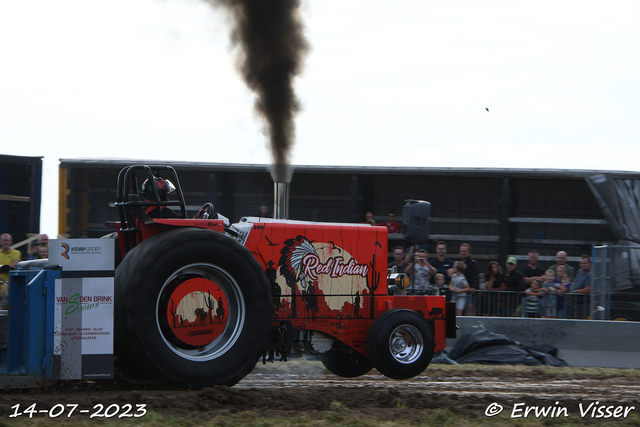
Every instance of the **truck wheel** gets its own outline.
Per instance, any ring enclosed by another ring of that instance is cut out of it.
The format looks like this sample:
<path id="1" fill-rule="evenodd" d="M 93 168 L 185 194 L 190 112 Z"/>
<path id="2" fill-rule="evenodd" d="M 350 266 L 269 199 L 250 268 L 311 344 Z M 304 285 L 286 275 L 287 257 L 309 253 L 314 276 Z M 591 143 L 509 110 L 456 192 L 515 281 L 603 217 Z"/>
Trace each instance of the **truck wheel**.
<path id="1" fill-rule="evenodd" d="M 125 367 L 158 379 L 197 386 L 206 386 L 223 384 L 231 386 L 239 381 L 251 371 L 265 348 L 271 327 L 272 300 L 269 287 L 260 266 L 248 250 L 229 237 L 211 230 L 192 228 L 182 228 L 163 232 L 145 240 L 127 254 L 116 272 L 115 305 L 114 304 L 116 354 Z"/>
<path id="2" fill-rule="evenodd" d="M 386 312 L 376 318 L 368 333 L 367 340 L 367 352 L 374 367 L 385 376 L 395 379 L 406 379 L 414 377 L 423 372 L 429 365 L 433 356 L 435 345 L 433 332 L 424 318 L 414 311 L 405 309 L 395 309 Z"/>
<path id="3" fill-rule="evenodd" d="M 369 359 L 363 355 L 349 348 L 334 348 L 327 352 L 319 354 L 320 359 L 324 366 L 331 372 L 336 375 L 347 378 L 351 378 L 361 376 L 367 373 L 373 369 L 373 365 Z"/>

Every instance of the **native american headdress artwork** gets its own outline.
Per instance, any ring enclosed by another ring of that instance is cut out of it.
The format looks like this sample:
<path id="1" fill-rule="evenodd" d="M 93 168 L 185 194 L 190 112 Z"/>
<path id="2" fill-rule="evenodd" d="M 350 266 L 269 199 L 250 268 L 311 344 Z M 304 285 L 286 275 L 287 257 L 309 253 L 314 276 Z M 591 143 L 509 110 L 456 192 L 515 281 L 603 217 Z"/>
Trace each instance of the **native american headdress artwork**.
<path id="1" fill-rule="evenodd" d="M 305 280 L 306 276 L 302 267 L 302 262 L 304 257 L 309 254 L 318 255 L 311 242 L 303 236 L 299 235 L 296 238 L 288 239 L 284 242 L 284 247 L 281 251 L 281 256 L 279 261 L 280 267 L 280 273 L 284 276 L 287 283 L 295 283 L 300 280 L 304 290 L 307 285 Z"/>

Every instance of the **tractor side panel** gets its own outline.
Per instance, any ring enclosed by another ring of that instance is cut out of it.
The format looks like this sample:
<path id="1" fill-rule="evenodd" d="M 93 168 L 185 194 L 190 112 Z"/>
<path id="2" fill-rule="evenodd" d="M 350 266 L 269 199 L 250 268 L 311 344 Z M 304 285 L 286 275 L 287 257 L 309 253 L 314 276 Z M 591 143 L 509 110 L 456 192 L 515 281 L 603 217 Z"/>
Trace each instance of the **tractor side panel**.
<path id="1" fill-rule="evenodd" d="M 387 295 L 387 227 L 286 223 L 255 223 L 245 245 L 263 266 L 265 273 L 273 287 L 274 301 L 273 322 L 288 320 L 298 329 L 315 330 L 329 334 L 366 355 L 366 335 L 376 315 L 375 296 Z"/>

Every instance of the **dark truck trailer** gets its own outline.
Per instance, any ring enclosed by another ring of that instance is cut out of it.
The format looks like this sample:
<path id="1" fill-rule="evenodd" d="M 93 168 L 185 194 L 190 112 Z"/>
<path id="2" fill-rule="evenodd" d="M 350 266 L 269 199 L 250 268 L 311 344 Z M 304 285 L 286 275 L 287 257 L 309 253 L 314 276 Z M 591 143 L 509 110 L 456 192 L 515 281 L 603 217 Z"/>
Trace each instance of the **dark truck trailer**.
<path id="1" fill-rule="evenodd" d="M 12 235 L 14 244 L 26 239 L 28 234 L 39 234 L 40 228 L 41 193 L 42 181 L 42 157 L 35 157 L 0 155 L 0 233 L 8 233 Z M 25 255 L 24 248 L 18 248 Z"/>

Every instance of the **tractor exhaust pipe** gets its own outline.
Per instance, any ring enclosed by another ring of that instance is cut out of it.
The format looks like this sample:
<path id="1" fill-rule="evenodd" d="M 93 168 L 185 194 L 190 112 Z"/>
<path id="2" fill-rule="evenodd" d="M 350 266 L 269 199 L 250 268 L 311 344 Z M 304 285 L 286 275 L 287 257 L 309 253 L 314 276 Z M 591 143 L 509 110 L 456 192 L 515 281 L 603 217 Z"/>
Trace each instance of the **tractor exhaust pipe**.
<path id="1" fill-rule="evenodd" d="M 290 186 L 290 182 L 274 182 L 274 219 L 289 219 L 289 206 Z"/>
<path id="2" fill-rule="evenodd" d="M 293 172 L 293 166 L 286 164 L 275 164 L 271 166 L 271 175 L 274 182 L 274 219 L 289 219 L 290 184 Z"/>

